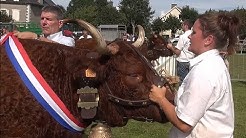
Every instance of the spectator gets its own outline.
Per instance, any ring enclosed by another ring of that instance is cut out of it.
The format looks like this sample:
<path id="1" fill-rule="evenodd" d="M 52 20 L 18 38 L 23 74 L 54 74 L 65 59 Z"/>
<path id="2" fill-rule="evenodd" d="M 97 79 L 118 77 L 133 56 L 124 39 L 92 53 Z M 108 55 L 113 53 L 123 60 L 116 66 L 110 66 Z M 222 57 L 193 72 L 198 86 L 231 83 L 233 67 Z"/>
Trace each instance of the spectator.
<path id="1" fill-rule="evenodd" d="M 3 27 L 1 30 L 1 34 L 0 41 L 1 42 L 4 37 L 5 37 L 8 32 L 9 34 L 9 31 L 7 27 Z"/>
<path id="2" fill-rule="evenodd" d="M 64 36 L 61 30 L 61 29 L 63 25 L 63 13 L 59 6 L 46 6 L 42 8 L 41 15 L 41 19 L 40 23 L 42 30 L 42 35 L 40 36 L 34 33 L 30 32 L 23 32 L 15 33 L 15 34 L 18 38 L 31 39 L 38 39 L 42 41 L 57 43 L 63 44 L 67 46 L 74 46 L 75 44 L 75 43 L 74 39 L 70 37 Z"/>
<path id="3" fill-rule="evenodd" d="M 125 34 L 122 36 L 122 40 L 125 41 L 131 41 L 129 38 L 129 34 Z"/>
<path id="4" fill-rule="evenodd" d="M 194 24 L 192 34 L 189 36 L 191 43 L 189 50 L 195 54 L 195 58 L 190 61 L 190 71 L 179 88 L 175 98 L 175 105 L 171 104 L 166 98 L 165 95 L 168 89 L 164 87 L 159 88 L 153 85 L 149 96 L 151 100 L 159 105 L 169 120 L 173 125 L 169 135 L 170 138 L 233 138 L 234 124 L 234 107 L 231 84 L 230 75 L 226 66 L 219 53 L 221 48 L 226 47 L 228 53 L 232 53 L 237 39 L 236 37 L 238 33 L 239 24 L 239 20 L 235 15 L 231 15 L 228 13 L 209 13 L 200 15 Z"/>
<path id="5" fill-rule="evenodd" d="M 179 84 L 180 86 L 182 82 L 188 73 L 189 71 L 189 62 L 194 56 L 194 54 L 188 50 L 188 48 L 190 45 L 190 41 L 188 37 L 191 33 L 191 29 L 192 25 L 189 20 L 184 20 L 182 24 L 182 28 L 184 32 L 179 38 L 177 45 L 174 47 L 170 44 L 167 45 L 167 49 L 168 48 L 174 52 L 177 56 L 176 61 L 177 59 L 177 75 L 179 76 L 180 80 Z"/>
<path id="6" fill-rule="evenodd" d="M 81 39 L 88 39 L 92 38 L 91 34 L 90 36 L 87 30 L 83 30 L 82 35 L 78 38 Z"/>

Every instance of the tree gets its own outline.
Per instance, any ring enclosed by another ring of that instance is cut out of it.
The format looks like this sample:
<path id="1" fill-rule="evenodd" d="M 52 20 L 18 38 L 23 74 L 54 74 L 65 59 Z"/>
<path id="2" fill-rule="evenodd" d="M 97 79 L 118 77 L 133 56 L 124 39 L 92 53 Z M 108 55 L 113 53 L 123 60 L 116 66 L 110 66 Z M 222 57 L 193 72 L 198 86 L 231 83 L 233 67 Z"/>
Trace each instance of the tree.
<path id="1" fill-rule="evenodd" d="M 242 8 L 238 8 L 231 11 L 231 12 L 238 16 L 240 20 L 241 23 L 239 31 L 240 35 L 239 34 L 240 39 L 242 39 L 246 38 L 246 9 Z"/>
<path id="2" fill-rule="evenodd" d="M 173 35 L 174 34 L 175 34 L 178 29 L 181 28 L 181 24 L 180 20 L 176 17 L 172 16 L 170 16 L 165 20 L 164 25 L 168 28 L 166 29 L 170 29 Z"/>
<path id="3" fill-rule="evenodd" d="M 146 28 L 150 25 L 149 24 L 150 21 L 153 17 L 153 15 L 155 11 L 152 11 L 150 6 L 149 5 L 149 0 L 122 0 L 119 5 L 120 11 L 120 12 L 124 14 L 127 20 L 127 25 L 132 27 L 132 32 L 129 32 L 134 34 L 135 32 L 135 27 L 138 23 L 138 25 L 141 25 Z"/>
<path id="4" fill-rule="evenodd" d="M 72 17 L 76 19 L 81 19 L 86 21 L 94 25 L 97 25 L 97 23 L 95 19 L 96 19 L 97 15 L 97 7 L 94 5 L 95 6 L 91 5 L 89 6 L 85 6 L 78 8 L 75 10 L 74 11 L 70 16 L 74 16 Z"/>
<path id="5" fill-rule="evenodd" d="M 190 22 L 194 24 L 194 23 L 198 17 L 199 16 L 198 11 L 193 8 L 189 8 L 189 6 L 186 6 L 181 9 L 180 19 L 184 21 L 184 20 L 188 19 Z"/>
<path id="6" fill-rule="evenodd" d="M 101 24 L 124 24 L 126 23 L 126 19 L 123 14 L 122 14 L 110 3 L 106 0 L 71 0 L 69 4 L 67 9 L 66 16 L 67 18 L 71 18 L 82 19 L 94 25 L 95 26 L 97 26 Z"/>
<path id="7" fill-rule="evenodd" d="M 112 3 L 107 2 L 107 0 L 95 0 L 95 1 L 97 8 L 97 19 L 96 17 L 97 23 L 98 25 L 103 24 L 124 24 L 126 23 L 126 19 L 124 15 L 125 14 L 120 13 L 115 7 L 113 7 Z"/>
<path id="8" fill-rule="evenodd" d="M 5 12 L 7 11 L 0 11 L 0 22 L 11 22 L 12 20 L 11 16 L 10 16 Z"/>
<path id="9" fill-rule="evenodd" d="M 161 18 L 157 17 L 159 18 L 154 19 L 154 21 L 153 21 L 151 26 L 153 31 L 158 32 L 160 32 L 167 29 L 164 22 L 163 22 Z"/>
<path id="10" fill-rule="evenodd" d="M 90 0 L 71 0 L 69 3 L 68 8 L 67 6 L 67 11 L 65 15 L 67 17 L 72 18 L 79 17 L 74 15 L 81 13 L 80 12 L 78 9 L 82 10 L 82 13 L 84 13 L 84 10 L 83 11 L 84 7 L 86 10 L 85 11 L 89 11 L 89 9 L 87 9 L 89 7 L 90 9 L 90 6 L 95 6 L 95 5 L 94 1 Z M 93 13 L 93 8 L 92 11 Z"/>

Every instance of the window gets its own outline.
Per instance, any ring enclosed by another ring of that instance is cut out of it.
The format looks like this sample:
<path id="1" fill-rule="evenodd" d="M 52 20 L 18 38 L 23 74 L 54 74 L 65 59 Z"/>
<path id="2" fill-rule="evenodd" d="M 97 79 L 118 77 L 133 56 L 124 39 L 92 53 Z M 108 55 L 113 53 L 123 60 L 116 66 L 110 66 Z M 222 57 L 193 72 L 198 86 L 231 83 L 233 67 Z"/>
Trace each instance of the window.
<path id="1" fill-rule="evenodd" d="M 14 19 L 16 21 L 20 21 L 20 10 L 16 9 L 12 9 L 12 19 Z"/>
<path id="2" fill-rule="evenodd" d="M 20 1 L 18 0 L 12 0 L 15 1 Z"/>

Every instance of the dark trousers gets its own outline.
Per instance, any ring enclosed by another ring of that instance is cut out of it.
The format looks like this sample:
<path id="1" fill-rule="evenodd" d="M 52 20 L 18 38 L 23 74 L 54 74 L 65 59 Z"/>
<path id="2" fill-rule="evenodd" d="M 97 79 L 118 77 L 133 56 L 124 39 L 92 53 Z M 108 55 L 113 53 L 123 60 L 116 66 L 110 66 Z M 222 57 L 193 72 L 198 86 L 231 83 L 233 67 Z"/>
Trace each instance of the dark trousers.
<path id="1" fill-rule="evenodd" d="M 177 60 L 177 75 L 179 76 L 180 80 L 179 85 L 181 85 L 184 79 L 188 73 L 189 71 L 189 62 L 178 62 Z"/>

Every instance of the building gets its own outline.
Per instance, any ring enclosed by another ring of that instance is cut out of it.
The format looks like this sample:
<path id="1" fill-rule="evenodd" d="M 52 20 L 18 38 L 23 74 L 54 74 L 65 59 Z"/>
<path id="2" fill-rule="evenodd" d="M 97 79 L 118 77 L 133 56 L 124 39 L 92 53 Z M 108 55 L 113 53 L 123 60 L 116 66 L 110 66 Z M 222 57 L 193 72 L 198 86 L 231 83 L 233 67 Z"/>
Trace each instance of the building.
<path id="1" fill-rule="evenodd" d="M 40 19 L 40 15 L 42 7 L 48 5 L 57 5 L 51 0 L 0 0 L 1 4 L 0 10 L 5 12 L 12 17 L 14 23 L 15 22 L 23 22 L 30 23 L 30 22 L 39 24 Z"/>
<path id="2" fill-rule="evenodd" d="M 179 17 L 181 13 L 181 8 L 178 7 L 177 4 L 171 4 L 171 8 L 168 12 L 164 13 L 161 14 L 160 18 L 164 21 L 170 16 L 177 17 L 179 20 Z M 168 34 L 169 38 L 170 38 L 172 34 L 171 35 L 171 30 L 167 30 L 167 31 L 162 32 L 162 35 L 167 36 Z M 178 30 L 176 35 L 181 35 L 179 34 L 183 32 L 179 30 Z"/>
<path id="3" fill-rule="evenodd" d="M 117 38 L 122 38 L 125 33 L 126 35 L 127 29 L 125 25 L 99 25 L 98 27 L 99 31 L 102 35 L 104 39 L 108 41 L 112 41 L 116 39 Z"/>

